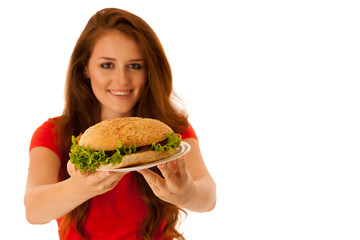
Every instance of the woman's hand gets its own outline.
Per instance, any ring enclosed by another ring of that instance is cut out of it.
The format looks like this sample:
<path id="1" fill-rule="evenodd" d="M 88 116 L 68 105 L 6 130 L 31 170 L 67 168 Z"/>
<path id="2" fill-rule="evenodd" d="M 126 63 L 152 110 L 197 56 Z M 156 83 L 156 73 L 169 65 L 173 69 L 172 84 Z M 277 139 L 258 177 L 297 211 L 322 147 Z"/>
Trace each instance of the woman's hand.
<path id="1" fill-rule="evenodd" d="M 86 201 L 93 197 L 113 189 L 125 173 L 101 172 L 88 172 L 80 173 L 69 160 L 67 167 L 70 177 L 62 181 L 58 181 L 58 176 L 61 166 L 61 162 L 58 156 L 52 150 L 41 147 L 36 147 L 30 151 L 30 160 L 28 177 L 24 199 L 26 211 L 26 217 L 29 222 L 33 224 L 43 224 L 59 218 L 68 213 Z"/>
<path id="2" fill-rule="evenodd" d="M 95 172 L 91 172 L 88 170 L 82 173 L 68 160 L 67 169 L 70 176 L 71 181 L 75 188 L 87 195 L 91 197 L 102 194 L 113 189 L 121 179 L 126 173 L 122 172 L 102 171 Z"/>
<path id="3" fill-rule="evenodd" d="M 167 202 L 180 206 L 186 206 L 188 202 L 191 202 L 191 199 L 195 190 L 195 185 L 192 177 L 188 170 L 186 169 L 185 156 L 170 162 L 166 164 L 161 164 L 157 166 L 161 172 L 164 178 L 160 176 L 152 171 L 148 169 L 141 170 L 137 171 L 142 174 L 148 183 L 155 195 L 161 199 Z"/>

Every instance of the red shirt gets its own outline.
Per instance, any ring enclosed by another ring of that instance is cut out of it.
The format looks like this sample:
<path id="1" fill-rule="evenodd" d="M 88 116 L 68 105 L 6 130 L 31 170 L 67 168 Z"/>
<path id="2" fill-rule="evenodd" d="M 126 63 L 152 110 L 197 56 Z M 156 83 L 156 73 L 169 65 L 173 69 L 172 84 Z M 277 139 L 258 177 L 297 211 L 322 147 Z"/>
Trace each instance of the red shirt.
<path id="1" fill-rule="evenodd" d="M 135 172 L 130 172 L 123 177 L 114 189 L 91 199 L 87 218 L 83 226 L 84 232 L 93 239 L 115 240 L 124 239 L 136 239 L 139 227 L 147 212 L 147 206 L 141 198 L 135 180 Z M 58 155 L 59 159 L 62 159 L 60 151 L 57 145 L 57 133 L 54 125 L 52 121 L 58 121 L 59 117 L 54 119 L 50 119 L 41 125 L 35 132 L 32 137 L 30 145 L 30 149 L 40 146 L 45 147 L 53 151 Z M 65 235 L 65 239 L 77 240 L 81 240 L 80 236 L 71 223 Z M 181 134 L 183 139 L 192 137 L 198 139 L 191 125 Z M 154 239 L 160 239 L 164 225 L 158 229 Z M 62 221 L 62 217 L 57 220 L 59 227 Z M 62 239 L 62 233 L 59 237 Z"/>

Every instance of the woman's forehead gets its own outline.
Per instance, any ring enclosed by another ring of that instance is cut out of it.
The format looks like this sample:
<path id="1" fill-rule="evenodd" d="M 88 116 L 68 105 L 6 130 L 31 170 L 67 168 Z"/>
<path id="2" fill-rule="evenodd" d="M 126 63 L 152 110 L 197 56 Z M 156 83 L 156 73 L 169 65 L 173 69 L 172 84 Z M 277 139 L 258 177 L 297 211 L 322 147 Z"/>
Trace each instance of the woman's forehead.
<path id="1" fill-rule="evenodd" d="M 111 31 L 105 33 L 96 40 L 92 53 L 92 56 L 99 57 L 113 57 L 113 58 L 121 56 L 126 56 L 138 59 L 143 57 L 140 48 L 138 44 L 134 39 L 123 33 L 119 31 L 115 30 Z"/>

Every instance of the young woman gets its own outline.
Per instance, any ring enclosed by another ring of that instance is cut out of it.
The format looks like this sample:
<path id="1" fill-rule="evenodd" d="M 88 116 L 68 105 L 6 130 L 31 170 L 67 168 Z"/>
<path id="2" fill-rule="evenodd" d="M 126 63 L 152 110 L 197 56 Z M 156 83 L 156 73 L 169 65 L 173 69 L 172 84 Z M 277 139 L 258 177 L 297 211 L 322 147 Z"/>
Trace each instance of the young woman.
<path id="1" fill-rule="evenodd" d="M 216 189 L 215 184 L 206 167 L 202 158 L 196 134 L 188 122 L 187 117 L 175 102 L 172 86 L 172 79 L 170 67 L 161 44 L 153 30 L 140 18 L 126 11 L 111 8 L 99 11 L 91 18 L 80 36 L 72 54 L 68 71 L 65 92 L 65 106 L 62 116 L 50 119 L 36 130 L 30 143 L 30 159 L 25 197 L 26 217 L 31 224 L 44 224 L 56 219 L 58 223 L 60 239 L 184 239 L 176 229 L 180 214 L 183 209 L 198 212 L 212 211 L 216 201 Z M 191 150 L 186 156 L 150 169 L 127 173 L 103 172 L 80 172 L 68 161 L 72 135 L 78 135 L 89 127 L 103 120 L 133 116 L 155 118 L 169 125 L 176 132 L 182 134 L 183 140 L 191 145 Z"/>

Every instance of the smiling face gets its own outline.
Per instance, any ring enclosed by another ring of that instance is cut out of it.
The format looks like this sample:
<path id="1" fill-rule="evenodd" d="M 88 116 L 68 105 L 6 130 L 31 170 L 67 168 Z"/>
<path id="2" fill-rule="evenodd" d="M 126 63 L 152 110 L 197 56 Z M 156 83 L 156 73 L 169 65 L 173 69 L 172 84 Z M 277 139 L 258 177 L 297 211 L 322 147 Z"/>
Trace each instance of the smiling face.
<path id="1" fill-rule="evenodd" d="M 101 104 L 101 120 L 132 116 L 132 112 L 133 108 L 138 101 L 142 93 L 145 86 L 147 75 L 145 62 L 138 45 L 133 39 L 118 31 L 114 30 L 103 35 L 96 43 L 86 69 L 87 76 L 90 80 L 93 93 Z"/>

